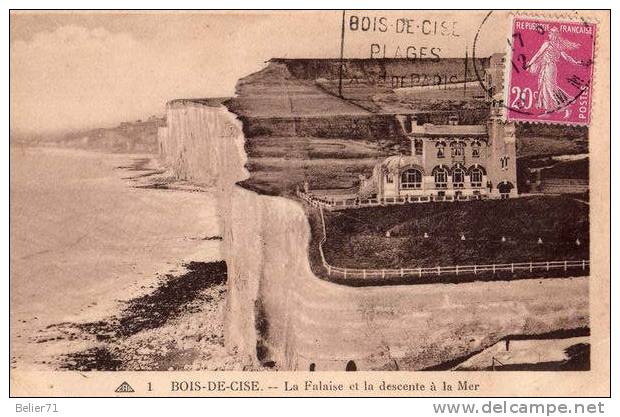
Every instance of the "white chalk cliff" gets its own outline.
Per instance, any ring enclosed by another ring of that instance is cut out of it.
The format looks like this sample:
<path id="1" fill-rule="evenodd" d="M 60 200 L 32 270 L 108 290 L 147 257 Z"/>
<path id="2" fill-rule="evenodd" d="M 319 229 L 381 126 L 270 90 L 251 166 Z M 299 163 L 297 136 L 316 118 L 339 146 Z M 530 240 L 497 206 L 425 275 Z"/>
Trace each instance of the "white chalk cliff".
<path id="1" fill-rule="evenodd" d="M 588 326 L 588 281 L 587 277 L 573 278 L 368 287 L 353 288 L 324 281 L 312 274 L 308 252 L 311 237 L 308 218 L 302 203 L 288 198 L 262 195 L 236 184 L 248 176 L 241 121 L 224 106 L 197 100 L 177 100 L 167 105 L 167 126 L 160 129 L 160 146 L 162 162 L 180 179 L 213 186 L 217 189 L 219 213 L 224 232 L 223 240 L 225 257 L 228 268 L 228 299 L 225 328 L 226 346 L 254 362 L 284 370 L 308 370 L 312 362 L 318 370 L 344 370 L 348 361 L 354 360 L 359 370 L 391 369 L 414 370 L 430 367 L 466 355 L 493 344 L 506 335 L 540 333 Z"/>

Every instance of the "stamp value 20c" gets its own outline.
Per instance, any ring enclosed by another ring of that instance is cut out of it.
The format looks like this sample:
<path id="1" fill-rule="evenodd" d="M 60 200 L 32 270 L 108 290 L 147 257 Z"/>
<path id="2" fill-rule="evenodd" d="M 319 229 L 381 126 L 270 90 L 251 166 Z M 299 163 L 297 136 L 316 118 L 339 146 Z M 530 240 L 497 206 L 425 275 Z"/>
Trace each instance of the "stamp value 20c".
<path id="1" fill-rule="evenodd" d="M 589 125 L 592 100 L 591 90 L 593 77 L 596 24 L 580 21 L 545 20 L 527 17 L 514 17 L 512 23 L 512 36 L 509 40 L 511 51 L 508 88 L 506 92 L 507 120 L 518 121 L 585 125 Z"/>

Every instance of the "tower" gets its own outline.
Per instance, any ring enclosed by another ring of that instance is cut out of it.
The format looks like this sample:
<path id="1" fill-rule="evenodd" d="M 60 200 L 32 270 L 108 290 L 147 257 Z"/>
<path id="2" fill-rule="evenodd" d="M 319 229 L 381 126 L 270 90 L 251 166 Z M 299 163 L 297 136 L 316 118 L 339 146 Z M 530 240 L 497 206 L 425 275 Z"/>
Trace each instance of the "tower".
<path id="1" fill-rule="evenodd" d="M 489 152 L 487 164 L 489 195 L 493 198 L 517 197 L 516 152 L 515 124 L 511 122 L 505 122 L 504 87 L 506 66 L 504 53 L 495 53 L 489 59 L 489 66 L 486 71 L 487 101 L 490 105 L 487 127 L 489 144 Z"/>
<path id="2" fill-rule="evenodd" d="M 498 102 L 494 102 L 491 106 L 489 117 L 487 124 L 489 152 L 487 164 L 487 174 L 489 194 L 493 198 L 505 198 L 517 196 L 516 153 L 516 146 L 515 125 L 511 122 L 506 122 L 502 120 L 503 106 Z"/>
<path id="3" fill-rule="evenodd" d="M 489 57 L 489 67 L 486 69 L 485 74 L 486 89 L 487 89 L 486 95 L 487 101 L 490 101 L 499 99 L 503 99 L 503 95 L 505 74 L 505 53 L 495 53 Z"/>

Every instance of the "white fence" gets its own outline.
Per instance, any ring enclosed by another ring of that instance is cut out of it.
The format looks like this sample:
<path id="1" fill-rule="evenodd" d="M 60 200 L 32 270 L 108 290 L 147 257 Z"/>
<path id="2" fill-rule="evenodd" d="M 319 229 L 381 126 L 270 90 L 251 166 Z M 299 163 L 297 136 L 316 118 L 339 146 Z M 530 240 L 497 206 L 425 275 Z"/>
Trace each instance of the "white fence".
<path id="1" fill-rule="evenodd" d="M 323 206 L 318 206 L 320 213 L 323 235 L 319 242 L 319 250 L 322 263 L 330 277 L 353 278 L 379 278 L 430 277 L 469 275 L 475 275 L 492 272 L 493 274 L 503 271 L 509 271 L 513 273 L 519 271 L 527 271 L 532 272 L 536 271 L 565 270 L 580 270 L 585 271 L 589 266 L 589 260 L 575 260 L 528 262 L 496 264 L 443 266 L 393 269 L 365 269 L 343 268 L 330 265 L 326 260 L 324 255 L 323 246 L 327 239 L 326 229 L 323 210 Z"/>
<path id="2" fill-rule="evenodd" d="M 349 198 L 337 200 L 337 199 L 320 198 L 304 192 L 298 189 L 297 196 L 304 200 L 314 207 L 320 207 L 331 211 L 336 210 L 355 208 L 374 207 L 392 205 L 402 205 L 412 203 L 423 203 L 433 201 L 446 201 L 450 202 L 459 201 L 466 201 L 488 199 L 488 196 L 484 195 L 440 196 L 407 196 L 363 199 Z"/>

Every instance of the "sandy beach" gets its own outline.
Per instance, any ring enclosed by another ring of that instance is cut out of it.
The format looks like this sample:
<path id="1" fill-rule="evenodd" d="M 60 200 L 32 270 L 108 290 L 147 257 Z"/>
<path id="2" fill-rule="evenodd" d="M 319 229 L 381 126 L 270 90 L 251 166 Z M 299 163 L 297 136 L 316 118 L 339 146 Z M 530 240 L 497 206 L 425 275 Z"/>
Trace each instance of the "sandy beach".
<path id="1" fill-rule="evenodd" d="M 10 190 L 11 202 L 10 262 L 11 282 L 11 368 L 23 370 L 77 369 L 172 369 L 234 367 L 224 350 L 221 321 L 225 296 L 226 269 L 220 254 L 220 232 L 213 199 L 207 190 L 179 189 L 149 186 L 149 181 L 156 176 L 165 177 L 150 155 L 109 154 L 62 149 L 23 148 L 11 150 Z"/>

